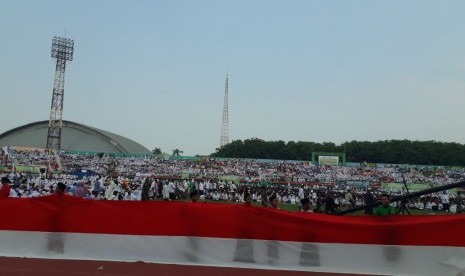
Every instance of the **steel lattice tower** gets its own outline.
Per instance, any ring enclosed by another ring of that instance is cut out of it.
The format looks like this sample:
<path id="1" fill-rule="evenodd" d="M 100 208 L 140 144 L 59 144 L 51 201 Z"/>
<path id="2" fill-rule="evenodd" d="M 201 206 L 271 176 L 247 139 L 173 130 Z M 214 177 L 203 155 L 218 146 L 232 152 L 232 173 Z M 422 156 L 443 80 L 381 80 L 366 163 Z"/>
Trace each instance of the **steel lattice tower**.
<path id="1" fill-rule="evenodd" d="M 63 110 L 64 90 L 65 70 L 67 61 L 72 61 L 74 49 L 74 40 L 55 36 L 52 42 L 51 57 L 56 59 L 56 68 L 53 91 L 48 132 L 46 148 L 49 149 L 61 149 L 61 140 L 62 118 Z"/>
<path id="2" fill-rule="evenodd" d="M 220 146 L 221 147 L 229 143 L 229 127 L 228 108 L 228 73 L 226 76 L 224 102 L 223 112 L 222 125 L 221 133 Z"/>

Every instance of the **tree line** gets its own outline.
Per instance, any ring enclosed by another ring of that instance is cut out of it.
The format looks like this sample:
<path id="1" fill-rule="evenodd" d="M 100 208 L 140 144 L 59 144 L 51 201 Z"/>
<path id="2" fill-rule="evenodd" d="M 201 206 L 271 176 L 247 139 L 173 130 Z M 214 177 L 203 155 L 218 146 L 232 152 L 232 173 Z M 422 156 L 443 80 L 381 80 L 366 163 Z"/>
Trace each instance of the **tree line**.
<path id="1" fill-rule="evenodd" d="M 404 164 L 427 165 L 450 166 L 465 166 L 465 144 L 431 141 L 389 140 L 372 142 L 364 141 L 353 141 L 347 142 L 337 145 L 331 142 L 326 142 L 320 143 L 299 141 L 297 142 L 291 141 L 287 142 L 281 141 L 266 141 L 256 138 L 242 140 L 236 140 L 216 150 L 211 156 L 214 157 L 237 158 L 269 159 L 288 160 L 311 160 L 312 152 L 321 152 L 346 153 L 346 162 L 353 162 L 381 163 L 392 164 Z"/>

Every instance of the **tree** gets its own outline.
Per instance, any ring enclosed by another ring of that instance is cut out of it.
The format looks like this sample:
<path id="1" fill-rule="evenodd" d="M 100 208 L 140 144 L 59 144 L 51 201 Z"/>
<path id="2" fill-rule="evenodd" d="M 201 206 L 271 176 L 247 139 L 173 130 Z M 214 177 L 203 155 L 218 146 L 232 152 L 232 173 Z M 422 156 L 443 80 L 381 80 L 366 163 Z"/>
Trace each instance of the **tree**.
<path id="1" fill-rule="evenodd" d="M 172 156 L 180 156 L 181 153 L 182 155 L 183 151 L 180 150 L 176 148 L 176 149 L 173 150 L 173 152 Z"/>
<path id="2" fill-rule="evenodd" d="M 154 155 L 158 155 L 162 154 L 162 152 L 160 148 L 156 148 L 152 150 L 152 152 Z"/>
<path id="3" fill-rule="evenodd" d="M 388 140 L 374 142 L 362 141 L 352 141 L 337 145 L 331 142 L 326 142 L 320 143 L 297 141 L 299 142 L 290 141 L 286 144 L 282 141 L 266 141 L 256 138 L 251 138 L 243 141 L 237 140 L 218 149 L 210 156 L 215 157 L 238 158 L 276 159 L 285 160 L 310 160 L 312 152 L 346 152 L 348 162 L 361 162 L 395 164 L 431 165 L 452 166 L 465 166 L 465 145 L 457 143 L 449 143 L 430 141 Z"/>

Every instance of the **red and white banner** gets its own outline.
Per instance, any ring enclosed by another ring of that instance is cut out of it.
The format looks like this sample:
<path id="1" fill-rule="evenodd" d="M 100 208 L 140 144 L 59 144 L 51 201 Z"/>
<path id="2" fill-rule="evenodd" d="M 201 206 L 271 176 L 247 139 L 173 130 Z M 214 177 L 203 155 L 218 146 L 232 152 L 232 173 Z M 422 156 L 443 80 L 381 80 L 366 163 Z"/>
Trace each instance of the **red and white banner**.
<path id="1" fill-rule="evenodd" d="M 96 201 L 54 196 L 30 199 L 10 199 L 0 200 L 0 256 L 63 259 L 127 261 L 141 261 L 159 263 L 251 268 L 323 272 L 334 272 L 385 275 L 459 275 L 465 272 L 465 215 L 435 216 L 341 217 L 310 213 L 295 213 L 260 207 L 250 207 L 234 204 L 167 202 Z"/>

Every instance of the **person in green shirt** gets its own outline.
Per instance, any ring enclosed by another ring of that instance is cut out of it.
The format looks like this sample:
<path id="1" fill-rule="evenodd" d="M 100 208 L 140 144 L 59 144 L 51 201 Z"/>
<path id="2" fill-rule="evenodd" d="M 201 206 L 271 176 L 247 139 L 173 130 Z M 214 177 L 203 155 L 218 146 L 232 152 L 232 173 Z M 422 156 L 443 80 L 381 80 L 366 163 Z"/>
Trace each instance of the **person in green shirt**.
<path id="1" fill-rule="evenodd" d="M 396 208 L 391 206 L 390 205 L 390 196 L 387 194 L 381 194 L 380 199 L 380 203 L 382 204 L 378 206 L 374 209 L 373 214 L 376 215 L 382 216 L 393 215 L 397 213 Z"/>
<path id="2" fill-rule="evenodd" d="M 194 179 L 191 180 L 193 181 L 188 182 L 188 186 L 189 190 L 188 193 L 190 193 L 197 190 L 196 187 Z"/>

